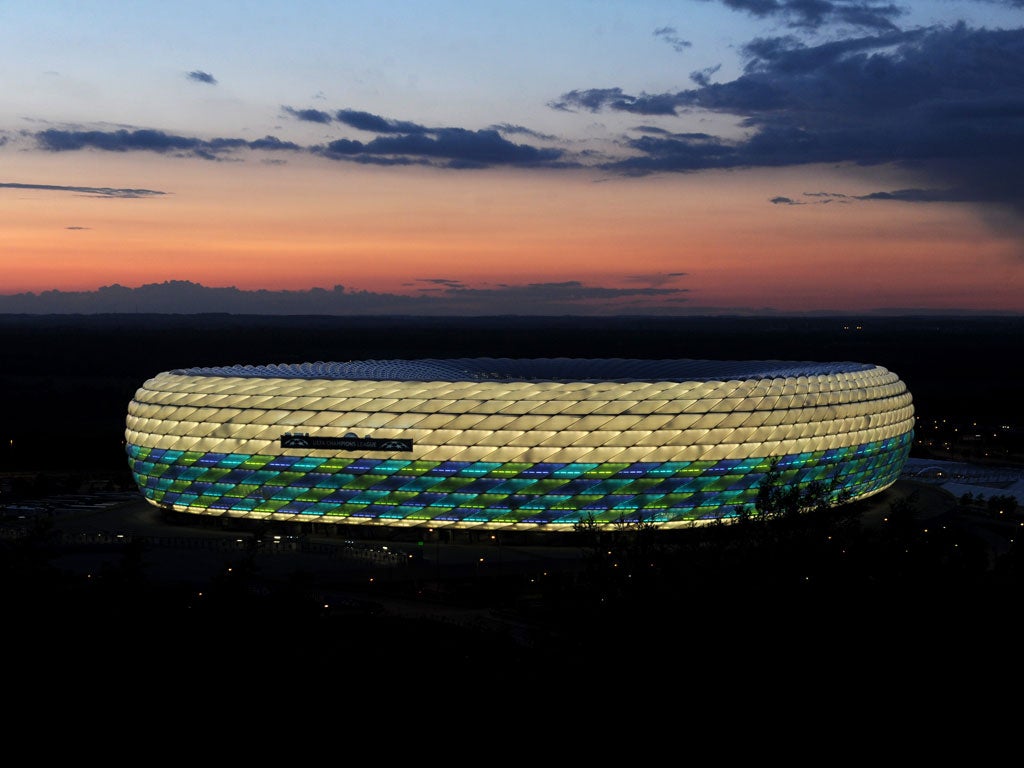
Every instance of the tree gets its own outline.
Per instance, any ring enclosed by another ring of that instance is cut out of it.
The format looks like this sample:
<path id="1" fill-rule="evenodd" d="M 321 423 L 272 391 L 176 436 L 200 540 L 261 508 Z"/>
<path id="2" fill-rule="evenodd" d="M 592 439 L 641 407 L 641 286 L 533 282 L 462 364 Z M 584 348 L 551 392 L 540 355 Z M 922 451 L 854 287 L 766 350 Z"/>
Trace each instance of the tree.
<path id="1" fill-rule="evenodd" d="M 1006 515 L 1012 515 L 1016 512 L 1018 504 L 1016 498 L 1010 494 L 1005 495 L 994 495 L 990 497 L 987 502 L 988 513 L 996 517 Z"/>
<path id="2" fill-rule="evenodd" d="M 901 547 L 906 547 L 914 536 L 917 526 L 917 517 L 919 513 L 919 503 L 920 495 L 916 489 L 907 496 L 902 496 L 890 502 L 889 507 L 888 521 L 896 542 Z"/>
<path id="3" fill-rule="evenodd" d="M 767 520 L 790 519 L 811 512 L 822 512 L 832 507 L 849 502 L 851 495 L 850 491 L 840 485 L 838 476 L 833 476 L 828 483 L 816 480 L 802 487 L 798 484 L 783 485 L 779 468 L 780 461 L 777 457 L 771 459 L 768 469 L 759 484 L 754 504 L 754 518 Z"/>

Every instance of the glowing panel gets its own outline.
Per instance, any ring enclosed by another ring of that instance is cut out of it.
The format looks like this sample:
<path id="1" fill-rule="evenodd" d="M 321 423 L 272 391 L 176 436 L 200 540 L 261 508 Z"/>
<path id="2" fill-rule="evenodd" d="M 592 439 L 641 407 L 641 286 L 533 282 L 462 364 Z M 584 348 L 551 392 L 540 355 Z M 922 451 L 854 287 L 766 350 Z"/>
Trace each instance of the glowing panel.
<path id="1" fill-rule="evenodd" d="M 153 504 L 184 512 L 258 519 L 469 528 L 563 529 L 591 516 L 600 524 L 643 521 L 661 527 L 685 526 L 733 516 L 738 505 L 752 504 L 771 461 L 776 459 L 788 485 L 833 481 L 854 500 L 879 492 L 897 480 L 911 447 L 914 413 L 911 395 L 896 375 L 882 367 L 861 363 L 759 362 L 471 358 L 454 360 L 380 361 L 191 369 L 164 372 L 144 383 L 129 405 L 126 427 L 127 458 L 143 496 Z M 291 439 L 283 448 L 284 435 L 311 437 L 306 447 Z M 359 445 L 361 449 L 316 447 L 320 444 Z"/>

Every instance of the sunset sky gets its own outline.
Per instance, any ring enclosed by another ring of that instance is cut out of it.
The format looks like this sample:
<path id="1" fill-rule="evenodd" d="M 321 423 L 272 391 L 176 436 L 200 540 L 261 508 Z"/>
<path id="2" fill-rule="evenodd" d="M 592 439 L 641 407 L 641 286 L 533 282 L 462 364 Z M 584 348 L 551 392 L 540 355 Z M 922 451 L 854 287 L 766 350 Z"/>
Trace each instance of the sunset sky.
<path id="1" fill-rule="evenodd" d="M 236 299 L 319 290 L 316 306 L 340 314 L 393 311 L 465 314 L 682 314 L 840 312 L 1024 312 L 1024 0 L 755 0 L 439 2 L 14 2 L 0 4 L 0 237 L 0 311 L 37 311 L 39 298 L 99 299 L 106 288 L 181 290 L 180 312 L 205 310 L 199 288 L 230 289 Z"/>

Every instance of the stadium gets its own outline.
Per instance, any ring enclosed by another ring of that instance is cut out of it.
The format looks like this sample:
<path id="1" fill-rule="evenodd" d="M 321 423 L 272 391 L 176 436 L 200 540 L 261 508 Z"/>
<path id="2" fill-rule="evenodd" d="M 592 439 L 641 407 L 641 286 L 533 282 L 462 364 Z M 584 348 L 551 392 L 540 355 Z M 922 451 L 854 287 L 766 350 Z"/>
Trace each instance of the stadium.
<path id="1" fill-rule="evenodd" d="M 173 512 L 249 520 L 478 530 L 565 531 L 582 522 L 610 526 L 639 522 L 659 528 L 678 528 L 734 518 L 740 508 L 750 508 L 771 468 L 787 488 L 826 482 L 842 500 L 866 498 L 896 482 L 911 448 L 915 418 L 911 394 L 896 374 L 873 364 L 766 361 L 463 358 L 459 359 L 385 360 L 176 369 L 145 381 L 129 404 L 125 435 L 128 461 L 141 493 L 152 505 Z"/>

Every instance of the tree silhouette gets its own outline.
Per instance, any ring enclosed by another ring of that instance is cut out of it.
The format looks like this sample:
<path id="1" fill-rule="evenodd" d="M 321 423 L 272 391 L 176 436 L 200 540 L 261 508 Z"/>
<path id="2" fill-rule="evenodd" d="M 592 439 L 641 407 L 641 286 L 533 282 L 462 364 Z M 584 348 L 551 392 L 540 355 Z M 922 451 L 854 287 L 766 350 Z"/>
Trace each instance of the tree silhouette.
<path id="1" fill-rule="evenodd" d="M 798 484 L 783 484 L 779 458 L 773 457 L 770 461 L 768 469 L 758 485 L 753 512 L 745 507 L 740 514 L 741 519 L 780 520 L 790 520 L 809 513 L 821 513 L 833 507 L 848 503 L 851 497 L 851 492 L 842 486 L 836 474 L 827 483 L 819 480 L 812 481 L 802 486 Z"/>

